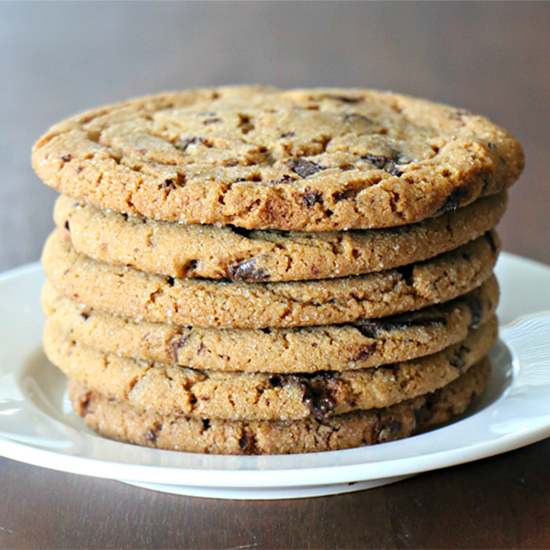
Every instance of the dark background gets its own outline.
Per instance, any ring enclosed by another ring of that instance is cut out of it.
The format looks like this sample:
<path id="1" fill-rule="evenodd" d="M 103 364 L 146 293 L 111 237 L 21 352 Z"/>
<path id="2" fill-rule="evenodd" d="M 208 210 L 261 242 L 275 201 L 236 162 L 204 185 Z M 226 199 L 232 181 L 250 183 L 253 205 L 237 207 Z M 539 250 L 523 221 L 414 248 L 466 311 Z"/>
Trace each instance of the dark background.
<path id="1" fill-rule="evenodd" d="M 524 145 L 527 161 L 525 173 L 512 191 L 509 210 L 500 227 L 505 249 L 550 264 L 550 179 L 547 160 L 550 155 L 550 3 L 524 2 L 209 2 L 1 3 L 0 11 L 0 271 L 37 260 L 45 238 L 53 226 L 50 215 L 56 194 L 38 181 L 30 166 L 30 148 L 49 126 L 84 109 L 148 93 L 199 86 L 239 83 L 264 83 L 283 87 L 350 86 L 386 89 L 432 99 L 484 114 L 513 133 Z M 341 496 L 281 502 L 234 502 L 177 497 L 133 488 L 117 482 L 59 473 L 0 459 L 0 548 L 464 548 L 550 548 L 550 442 L 542 442 L 512 453 L 424 475 L 391 486 Z"/>
<path id="2" fill-rule="evenodd" d="M 38 259 L 44 238 L 52 227 L 51 214 L 55 193 L 42 186 L 29 165 L 31 144 L 56 122 L 91 107 L 159 91 L 232 83 L 260 83 L 286 87 L 323 86 L 350 86 L 386 89 L 436 100 L 484 114 L 513 133 L 524 145 L 528 164 L 521 182 L 514 188 L 508 214 L 501 228 L 505 249 L 550 263 L 550 246 L 540 246 L 539 216 L 546 218 L 550 190 L 546 159 L 550 153 L 550 3 L 529 2 L 418 2 L 343 2 L 224 2 L 0 3 L 0 271 Z"/>

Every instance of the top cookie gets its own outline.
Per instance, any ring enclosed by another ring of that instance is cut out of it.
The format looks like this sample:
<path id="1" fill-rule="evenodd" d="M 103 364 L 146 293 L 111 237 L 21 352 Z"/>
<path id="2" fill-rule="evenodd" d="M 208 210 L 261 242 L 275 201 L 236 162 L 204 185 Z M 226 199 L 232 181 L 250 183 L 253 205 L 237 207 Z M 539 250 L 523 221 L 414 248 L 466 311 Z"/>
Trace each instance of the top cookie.
<path id="1" fill-rule="evenodd" d="M 232 87 L 169 93 L 137 99 L 83 113 L 53 127 L 33 148 L 33 166 L 40 177 L 49 185 L 79 201 L 121 213 L 139 215 L 160 220 L 190 223 L 232 225 L 252 229 L 271 229 L 317 231 L 390 227 L 413 223 L 472 202 L 478 197 L 505 190 L 516 180 L 523 167 L 523 153 L 516 140 L 486 119 L 455 108 L 395 94 L 355 89 L 326 89 L 286 91 L 260 87 Z"/>

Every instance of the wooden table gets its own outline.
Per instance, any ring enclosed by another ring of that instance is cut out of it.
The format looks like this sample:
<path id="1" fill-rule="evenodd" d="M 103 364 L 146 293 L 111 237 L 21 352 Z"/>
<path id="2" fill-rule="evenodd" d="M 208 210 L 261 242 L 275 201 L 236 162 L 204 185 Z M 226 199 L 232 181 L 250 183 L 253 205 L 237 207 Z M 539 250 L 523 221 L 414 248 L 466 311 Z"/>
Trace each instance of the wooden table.
<path id="1" fill-rule="evenodd" d="M 0 3 L 0 238 L 0 271 L 38 260 L 43 241 L 53 225 L 50 217 L 55 193 L 40 183 L 30 168 L 29 153 L 32 144 L 52 123 L 86 108 L 160 90 L 226 83 L 253 82 L 290 86 L 342 85 L 390 89 L 452 104 L 485 114 L 512 132 L 524 144 L 527 160 L 526 172 L 511 193 L 510 209 L 500 227 L 505 249 L 550 264 L 550 178 L 546 169 L 550 146 L 550 3 L 277 3 L 142 3 Z M 51 471 L 0 458 L 0 548 L 550 548 L 550 444 L 549 440 L 503 455 L 418 476 L 391 486 L 338 496 L 299 500 L 254 502 L 213 500 L 173 496 L 131 487 L 117 482 Z"/>

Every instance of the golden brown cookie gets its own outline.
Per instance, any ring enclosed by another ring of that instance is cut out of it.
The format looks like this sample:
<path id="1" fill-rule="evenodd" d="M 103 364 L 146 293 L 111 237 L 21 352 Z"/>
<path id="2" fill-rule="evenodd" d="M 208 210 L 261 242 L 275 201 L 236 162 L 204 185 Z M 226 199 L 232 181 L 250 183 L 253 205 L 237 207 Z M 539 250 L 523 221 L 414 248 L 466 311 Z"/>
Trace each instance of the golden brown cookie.
<path id="1" fill-rule="evenodd" d="M 324 325 L 344 323 L 363 318 L 375 318 L 418 309 L 455 298 L 476 288 L 489 278 L 498 255 L 499 242 L 495 232 L 491 231 L 479 238 L 453 251 L 424 262 L 387 271 L 362 276 L 316 281 L 268 283 L 241 283 L 192 279 L 178 279 L 145 273 L 131 268 L 114 266 L 96 261 L 77 253 L 70 243 L 64 242 L 58 229 L 47 240 L 43 253 L 43 264 L 47 277 L 55 287 L 69 297 L 92 307 L 127 317 L 194 327 L 255 328 Z"/>
<path id="2" fill-rule="evenodd" d="M 233 87 L 160 94 L 88 111 L 56 125 L 40 139 L 33 149 L 33 166 L 42 181 L 81 202 L 117 212 L 186 223 L 233 225 L 250 229 L 323 231 L 388 227 L 414 223 L 508 188 L 521 173 L 524 161 L 521 147 L 511 136 L 486 119 L 463 110 L 391 93 L 354 89 L 326 89 L 283 91 L 259 87 Z"/>
<path id="3" fill-rule="evenodd" d="M 505 210 L 507 200 L 505 192 L 481 199 L 468 206 L 416 224 L 387 229 L 308 233 L 304 232 L 250 231 L 239 228 L 179 224 L 108 212 L 91 206 L 80 205 L 72 198 L 61 196 L 57 201 L 54 214 L 56 223 L 78 252 L 106 263 L 131 266 L 142 271 L 162 274 L 176 278 L 187 277 L 193 278 L 230 279 L 243 282 L 291 281 L 332 278 L 382 271 L 428 259 L 458 247 L 482 235 L 497 224 Z"/>
<path id="4" fill-rule="evenodd" d="M 180 416 L 145 413 L 136 410 L 127 403 L 117 401 L 90 390 L 82 383 L 69 381 L 69 394 L 77 413 L 84 418 L 87 425 L 102 436 L 120 441 L 156 448 L 200 453 L 223 454 L 287 454 L 338 450 L 386 442 L 406 437 L 441 424 L 466 411 L 484 390 L 489 378 L 490 364 L 486 358 L 453 382 L 438 391 L 387 408 L 353 412 L 321 421 L 312 418 L 296 421 L 229 421 L 189 418 Z"/>
<path id="5" fill-rule="evenodd" d="M 120 357 L 100 351 L 77 342 L 53 325 L 46 326 L 44 341 L 47 357 L 69 377 L 86 383 L 89 388 L 119 401 L 127 401 L 138 410 L 170 415 L 195 416 L 212 419 L 247 420 L 295 420 L 313 416 L 318 419 L 328 418 L 355 410 L 386 407 L 437 390 L 455 379 L 488 353 L 496 340 L 498 332 L 498 321 L 493 317 L 489 322 L 470 332 L 466 339 L 435 354 L 417 359 L 376 368 L 339 372 L 325 371 L 309 374 L 224 373 L 215 371 L 204 371 Z"/>
<path id="6" fill-rule="evenodd" d="M 42 303 L 48 324 L 54 324 L 75 340 L 91 347 L 122 356 L 207 370 L 284 373 L 301 373 L 327 370 L 338 371 L 367 368 L 410 359 L 435 353 L 466 338 L 469 328 L 475 328 L 487 322 L 494 313 L 498 302 L 498 285 L 493 275 L 480 287 L 457 299 L 411 313 L 371 320 L 360 320 L 350 324 L 314 327 L 255 329 L 205 329 L 131 320 L 94 309 L 68 299 L 46 282 L 42 295 Z M 266 361 L 266 357 L 276 358 L 276 361 Z"/>

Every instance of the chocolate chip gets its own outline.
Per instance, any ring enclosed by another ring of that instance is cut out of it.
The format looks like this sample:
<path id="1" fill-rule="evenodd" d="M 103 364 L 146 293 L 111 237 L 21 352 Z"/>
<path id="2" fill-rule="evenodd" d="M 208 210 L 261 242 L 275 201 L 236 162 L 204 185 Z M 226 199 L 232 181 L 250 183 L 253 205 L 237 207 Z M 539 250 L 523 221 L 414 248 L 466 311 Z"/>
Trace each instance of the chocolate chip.
<path id="1" fill-rule="evenodd" d="M 175 282 L 175 279 L 172 277 L 168 276 L 166 280 L 168 285 L 171 287 L 173 287 Z"/>
<path id="2" fill-rule="evenodd" d="M 370 162 L 378 169 L 384 170 L 394 176 L 399 177 L 404 173 L 397 168 L 396 164 L 399 156 L 399 152 L 395 152 L 395 157 L 388 157 L 381 155 L 377 155 L 367 154 L 361 157 L 362 158 Z"/>
<path id="3" fill-rule="evenodd" d="M 305 192 L 302 198 L 303 203 L 308 207 L 312 207 L 316 204 L 322 202 L 322 192 L 317 190 L 312 191 L 309 187 L 306 187 Z"/>
<path id="4" fill-rule="evenodd" d="M 350 361 L 356 362 L 368 359 L 375 353 L 376 347 L 376 342 L 371 344 L 365 345 L 360 348 L 358 352 Z"/>
<path id="5" fill-rule="evenodd" d="M 246 262 L 234 266 L 230 266 L 227 270 L 229 276 L 233 281 L 240 282 L 261 282 L 266 280 L 270 277 L 268 271 L 263 268 L 257 268 L 255 265 L 255 260 L 254 258 Z"/>
<path id="6" fill-rule="evenodd" d="M 488 148 L 492 150 L 493 148 L 494 150 L 495 145 L 493 143 L 489 142 L 487 144 Z"/>
<path id="7" fill-rule="evenodd" d="M 90 316 L 89 314 L 85 312 L 81 312 L 80 315 L 84 320 L 85 321 L 87 321 Z"/>
<path id="8" fill-rule="evenodd" d="M 329 386 L 331 383 L 331 377 L 330 373 L 321 372 L 310 375 L 301 375 L 303 392 L 302 397 L 303 401 L 309 408 L 313 417 L 318 420 L 322 420 L 331 417 L 336 406 L 336 402 L 332 396 L 332 392 Z"/>
<path id="9" fill-rule="evenodd" d="M 484 235 L 485 240 L 487 241 L 493 253 L 496 253 L 498 249 L 492 232 L 493 231 L 489 230 Z"/>
<path id="10" fill-rule="evenodd" d="M 208 125 L 217 123 L 222 122 L 222 119 L 220 118 L 211 118 L 203 121 L 203 125 Z"/>
<path id="11" fill-rule="evenodd" d="M 325 169 L 325 168 L 314 162 L 301 159 L 290 159 L 287 163 L 290 169 L 301 177 L 305 178 Z"/>
<path id="12" fill-rule="evenodd" d="M 62 160 L 64 162 L 70 162 L 68 161 L 72 160 L 72 155 L 68 154 L 67 154 L 60 156 L 60 160 Z"/>
<path id="13" fill-rule="evenodd" d="M 70 233 L 70 229 L 69 222 L 68 220 L 66 221 L 65 221 L 63 226 L 65 230 L 69 233 Z"/>
<path id="14" fill-rule="evenodd" d="M 287 138 L 296 136 L 294 131 L 289 131 L 289 132 L 282 133 L 280 137 L 283 138 Z"/>
<path id="15" fill-rule="evenodd" d="M 208 419 L 202 419 L 203 427 L 203 431 L 207 431 L 210 427 L 210 420 Z"/>

